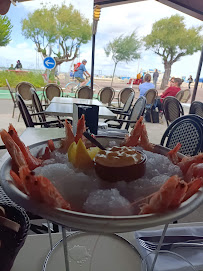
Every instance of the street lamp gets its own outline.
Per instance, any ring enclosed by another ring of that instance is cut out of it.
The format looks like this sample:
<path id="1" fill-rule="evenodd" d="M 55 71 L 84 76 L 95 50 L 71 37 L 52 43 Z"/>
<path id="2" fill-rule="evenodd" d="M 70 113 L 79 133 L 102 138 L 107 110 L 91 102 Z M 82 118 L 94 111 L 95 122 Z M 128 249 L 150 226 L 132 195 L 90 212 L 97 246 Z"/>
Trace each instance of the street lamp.
<path id="1" fill-rule="evenodd" d="M 95 48 L 95 37 L 97 30 L 97 26 L 100 16 L 101 11 L 101 7 L 99 5 L 95 5 L 94 7 L 93 18 L 92 36 L 92 57 L 91 74 L 91 89 L 93 90 L 94 71 L 94 64 Z"/>

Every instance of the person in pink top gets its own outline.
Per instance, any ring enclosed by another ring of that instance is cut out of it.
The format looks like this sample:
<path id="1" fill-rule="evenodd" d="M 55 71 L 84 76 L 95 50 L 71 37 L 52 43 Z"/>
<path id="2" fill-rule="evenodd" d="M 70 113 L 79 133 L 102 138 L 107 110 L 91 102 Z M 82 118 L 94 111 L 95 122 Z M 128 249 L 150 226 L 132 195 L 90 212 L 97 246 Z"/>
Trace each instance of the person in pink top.
<path id="1" fill-rule="evenodd" d="M 175 98 L 176 94 L 182 89 L 180 87 L 182 83 L 182 80 L 179 78 L 171 78 L 170 86 L 162 93 L 161 94 L 156 101 L 156 107 L 158 107 L 159 111 L 162 111 L 163 110 L 162 105 L 164 97 L 165 98 L 168 96 L 174 96 Z"/>

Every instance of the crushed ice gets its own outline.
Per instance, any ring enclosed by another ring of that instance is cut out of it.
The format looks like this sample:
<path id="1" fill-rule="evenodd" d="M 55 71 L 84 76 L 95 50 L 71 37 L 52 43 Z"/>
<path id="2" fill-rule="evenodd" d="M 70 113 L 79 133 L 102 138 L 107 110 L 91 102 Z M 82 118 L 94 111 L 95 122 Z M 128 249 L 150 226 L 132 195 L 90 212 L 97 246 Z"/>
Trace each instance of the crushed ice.
<path id="1" fill-rule="evenodd" d="M 67 154 L 62 154 L 56 151 L 52 152 L 50 159 L 45 161 L 42 167 L 39 167 L 34 170 L 37 175 L 42 175 L 46 177 L 54 184 L 65 199 L 70 202 L 73 209 L 90 213 L 112 215 L 132 215 L 132 210 L 130 204 L 151 194 L 158 190 L 161 186 L 170 176 L 175 175 L 181 176 L 181 171 L 179 167 L 175 165 L 165 156 L 147 151 L 141 150 L 147 155 L 146 170 L 145 175 L 139 179 L 128 183 L 124 181 L 113 183 L 107 183 L 98 178 L 94 170 L 83 173 L 73 167 L 72 163 L 69 163 Z M 113 141 L 111 145 L 115 145 Z"/>

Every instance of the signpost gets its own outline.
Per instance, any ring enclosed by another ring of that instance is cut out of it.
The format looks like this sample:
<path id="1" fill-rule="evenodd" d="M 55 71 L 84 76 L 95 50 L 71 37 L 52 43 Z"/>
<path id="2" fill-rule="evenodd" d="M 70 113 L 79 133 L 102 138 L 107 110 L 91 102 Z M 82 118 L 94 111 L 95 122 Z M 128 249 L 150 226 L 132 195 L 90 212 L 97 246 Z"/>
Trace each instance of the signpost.
<path id="1" fill-rule="evenodd" d="M 49 81 L 49 70 L 51 70 L 55 68 L 56 64 L 56 62 L 54 58 L 50 57 L 46 57 L 43 61 L 43 63 L 46 69 L 48 69 L 47 76 L 47 84 Z"/>

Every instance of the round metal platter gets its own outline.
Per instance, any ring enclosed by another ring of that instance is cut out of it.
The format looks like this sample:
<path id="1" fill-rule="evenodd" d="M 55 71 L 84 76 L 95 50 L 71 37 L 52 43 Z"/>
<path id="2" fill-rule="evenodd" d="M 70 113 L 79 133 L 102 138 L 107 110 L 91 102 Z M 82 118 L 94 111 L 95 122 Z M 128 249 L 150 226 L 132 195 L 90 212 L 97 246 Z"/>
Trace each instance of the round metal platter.
<path id="1" fill-rule="evenodd" d="M 11 159 L 9 158 L 2 167 L 0 176 L 2 187 L 11 199 L 27 210 L 33 213 L 41 216 L 51 221 L 60 225 L 85 231 L 109 233 L 125 232 L 147 228 L 172 222 L 186 216 L 200 206 L 203 200 L 203 189 L 201 188 L 196 194 L 180 205 L 177 209 L 161 214 L 134 215 L 132 216 L 111 216 L 91 214 L 61 209 L 52 209 L 45 205 L 33 201 L 26 195 L 19 190 L 14 184 L 10 176 L 11 163 Z M 107 147 L 110 141 L 114 141 L 119 145 L 122 140 L 121 138 L 117 138 L 97 137 L 98 141 L 106 147 Z M 33 155 L 36 155 L 41 148 L 45 148 L 47 145 L 47 141 L 39 143 L 30 146 L 30 149 Z M 155 148 L 156 152 L 164 155 L 170 150 L 162 146 L 156 145 Z M 59 143 L 60 139 L 54 139 L 55 144 Z"/>

